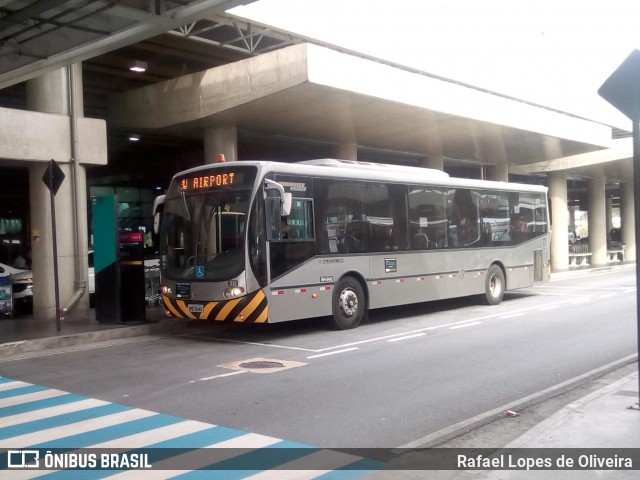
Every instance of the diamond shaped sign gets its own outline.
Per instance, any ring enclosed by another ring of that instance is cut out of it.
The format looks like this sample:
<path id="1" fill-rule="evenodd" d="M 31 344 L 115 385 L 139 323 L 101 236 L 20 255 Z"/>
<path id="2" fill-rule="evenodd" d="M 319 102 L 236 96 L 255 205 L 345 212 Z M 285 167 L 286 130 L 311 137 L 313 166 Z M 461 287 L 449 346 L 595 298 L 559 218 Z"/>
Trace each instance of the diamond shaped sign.
<path id="1" fill-rule="evenodd" d="M 598 94 L 610 103 L 633 121 L 638 121 L 640 116 L 640 50 L 634 50 L 598 90 Z"/>
<path id="2" fill-rule="evenodd" d="M 64 173 L 58 164 L 52 159 L 49 164 L 42 178 L 42 179 L 45 184 L 53 194 L 55 196 L 65 177 Z"/>

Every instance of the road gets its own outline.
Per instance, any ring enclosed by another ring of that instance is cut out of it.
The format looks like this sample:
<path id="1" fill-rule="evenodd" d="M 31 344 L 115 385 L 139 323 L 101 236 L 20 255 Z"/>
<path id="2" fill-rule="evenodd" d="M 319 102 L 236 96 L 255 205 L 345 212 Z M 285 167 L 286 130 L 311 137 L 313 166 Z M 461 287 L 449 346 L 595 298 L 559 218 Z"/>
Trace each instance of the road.
<path id="1" fill-rule="evenodd" d="M 122 342 L 88 345 L 52 355 L 45 352 L 25 359 L 0 362 L 0 376 L 146 410 L 320 447 L 377 447 L 424 446 L 512 407 L 550 394 L 557 385 L 568 386 L 629 360 L 637 352 L 635 270 L 627 268 L 555 280 L 549 284 L 507 294 L 499 306 L 481 306 L 471 299 L 432 303 L 373 312 L 368 323 L 351 331 L 330 331 L 316 320 L 267 326 L 213 325 L 193 334 L 171 337 L 141 337 Z"/>

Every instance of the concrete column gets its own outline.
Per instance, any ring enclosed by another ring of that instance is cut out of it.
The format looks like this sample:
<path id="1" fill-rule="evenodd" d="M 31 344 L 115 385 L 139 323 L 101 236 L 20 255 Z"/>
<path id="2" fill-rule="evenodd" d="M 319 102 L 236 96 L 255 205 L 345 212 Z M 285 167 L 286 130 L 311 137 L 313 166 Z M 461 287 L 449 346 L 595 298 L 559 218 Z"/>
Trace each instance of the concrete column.
<path id="1" fill-rule="evenodd" d="M 444 171 L 444 152 L 442 144 L 442 136 L 440 133 L 439 121 L 437 120 L 434 112 L 429 112 L 425 114 L 425 120 L 423 128 L 425 145 L 424 143 L 424 153 L 429 156 L 426 156 L 419 165 L 423 167 Z"/>
<path id="2" fill-rule="evenodd" d="M 444 156 L 440 153 L 435 154 L 431 154 L 422 161 L 421 164 L 422 167 L 434 169 L 439 170 L 444 170 Z"/>
<path id="3" fill-rule="evenodd" d="M 335 152 L 335 154 L 337 159 L 349 160 L 358 161 L 357 143 L 345 143 L 337 146 Z"/>
<path id="4" fill-rule="evenodd" d="M 635 222 L 634 186 L 633 179 L 621 184 L 621 224 L 622 242 L 626 245 L 625 256 L 627 261 L 637 262 L 636 253 Z"/>
<path id="5" fill-rule="evenodd" d="M 65 68 L 47 73 L 26 82 L 26 105 L 28 110 L 49 113 L 68 115 L 69 109 L 68 88 L 67 90 L 68 78 Z"/>
<path id="6" fill-rule="evenodd" d="M 509 170 L 506 162 L 490 166 L 487 169 L 487 180 L 499 181 L 508 182 L 508 174 Z"/>
<path id="7" fill-rule="evenodd" d="M 549 174 L 549 195 L 551 202 L 552 234 L 551 237 L 551 261 L 552 271 L 568 270 L 569 266 L 568 230 L 567 199 L 567 189 L 566 174 L 563 172 L 553 172 Z"/>
<path id="8" fill-rule="evenodd" d="M 612 198 L 608 195 L 606 195 L 606 190 L 605 192 L 606 198 L 605 200 L 606 204 L 605 208 L 606 214 L 606 228 L 607 236 L 610 231 L 612 227 L 612 217 L 613 203 Z"/>
<path id="9" fill-rule="evenodd" d="M 204 163 L 207 164 L 217 163 L 219 154 L 224 154 L 226 162 L 238 161 L 237 132 L 236 126 L 220 126 L 206 129 L 204 135 Z"/>
<path id="10" fill-rule="evenodd" d="M 497 126 L 482 128 L 482 135 L 479 136 L 474 133 L 474 141 L 476 148 L 476 155 L 479 160 L 489 165 L 486 169 L 486 179 L 496 181 L 508 182 L 508 169 L 507 156 L 503 138 L 503 133 L 501 128 Z"/>
<path id="11" fill-rule="evenodd" d="M 589 249 L 592 254 L 590 263 L 595 266 L 604 265 L 608 264 L 607 247 L 606 214 L 606 206 L 605 185 L 604 176 L 601 174 L 589 181 L 588 201 L 589 205 L 588 219 L 589 225 Z"/>
<path id="12" fill-rule="evenodd" d="M 70 158 L 54 158 L 66 176 L 55 196 L 57 253 L 60 307 L 64 307 L 78 287 L 87 282 L 87 253 L 88 245 L 87 234 L 86 173 L 84 167 L 77 165 L 72 167 Z M 53 270 L 53 243 L 50 200 L 50 194 L 42 179 L 47 167 L 47 163 L 30 163 L 29 169 L 31 226 L 31 247 L 34 288 L 34 317 L 52 319 L 56 317 L 56 305 Z M 70 116 L 70 124 L 74 123 L 70 115 L 69 70 L 63 68 L 27 82 L 27 106 L 31 110 Z M 73 65 L 77 88 L 74 95 L 76 115 L 83 116 L 81 65 Z M 87 315 L 89 306 L 87 291 L 73 311 L 74 315 Z M 76 126 L 72 125 L 70 131 L 74 132 Z M 68 142 L 73 143 L 71 134 Z"/>

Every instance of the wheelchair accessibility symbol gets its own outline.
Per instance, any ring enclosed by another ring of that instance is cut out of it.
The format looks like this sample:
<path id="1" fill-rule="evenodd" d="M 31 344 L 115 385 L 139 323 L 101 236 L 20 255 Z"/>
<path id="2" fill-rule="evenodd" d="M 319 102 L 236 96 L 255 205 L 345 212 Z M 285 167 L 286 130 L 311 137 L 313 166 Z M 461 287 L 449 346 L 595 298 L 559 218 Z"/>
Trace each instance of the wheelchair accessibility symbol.
<path id="1" fill-rule="evenodd" d="M 204 279 L 205 277 L 205 266 L 203 265 L 197 265 L 195 270 L 196 278 L 200 279 Z"/>

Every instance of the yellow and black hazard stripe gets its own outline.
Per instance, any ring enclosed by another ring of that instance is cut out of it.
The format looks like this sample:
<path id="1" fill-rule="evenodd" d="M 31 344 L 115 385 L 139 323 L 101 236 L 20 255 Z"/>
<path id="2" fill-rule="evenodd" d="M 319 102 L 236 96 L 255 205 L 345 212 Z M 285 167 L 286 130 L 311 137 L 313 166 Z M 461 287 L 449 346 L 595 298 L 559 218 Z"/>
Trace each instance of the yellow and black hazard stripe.
<path id="1" fill-rule="evenodd" d="M 162 296 L 165 309 L 171 316 L 196 320 L 212 320 L 226 322 L 265 323 L 268 319 L 268 301 L 261 289 L 255 292 L 246 296 L 234 299 L 215 302 L 202 302 L 179 299 L 172 299 L 165 295 Z M 193 312 L 200 307 L 202 305 L 202 312 Z"/>

